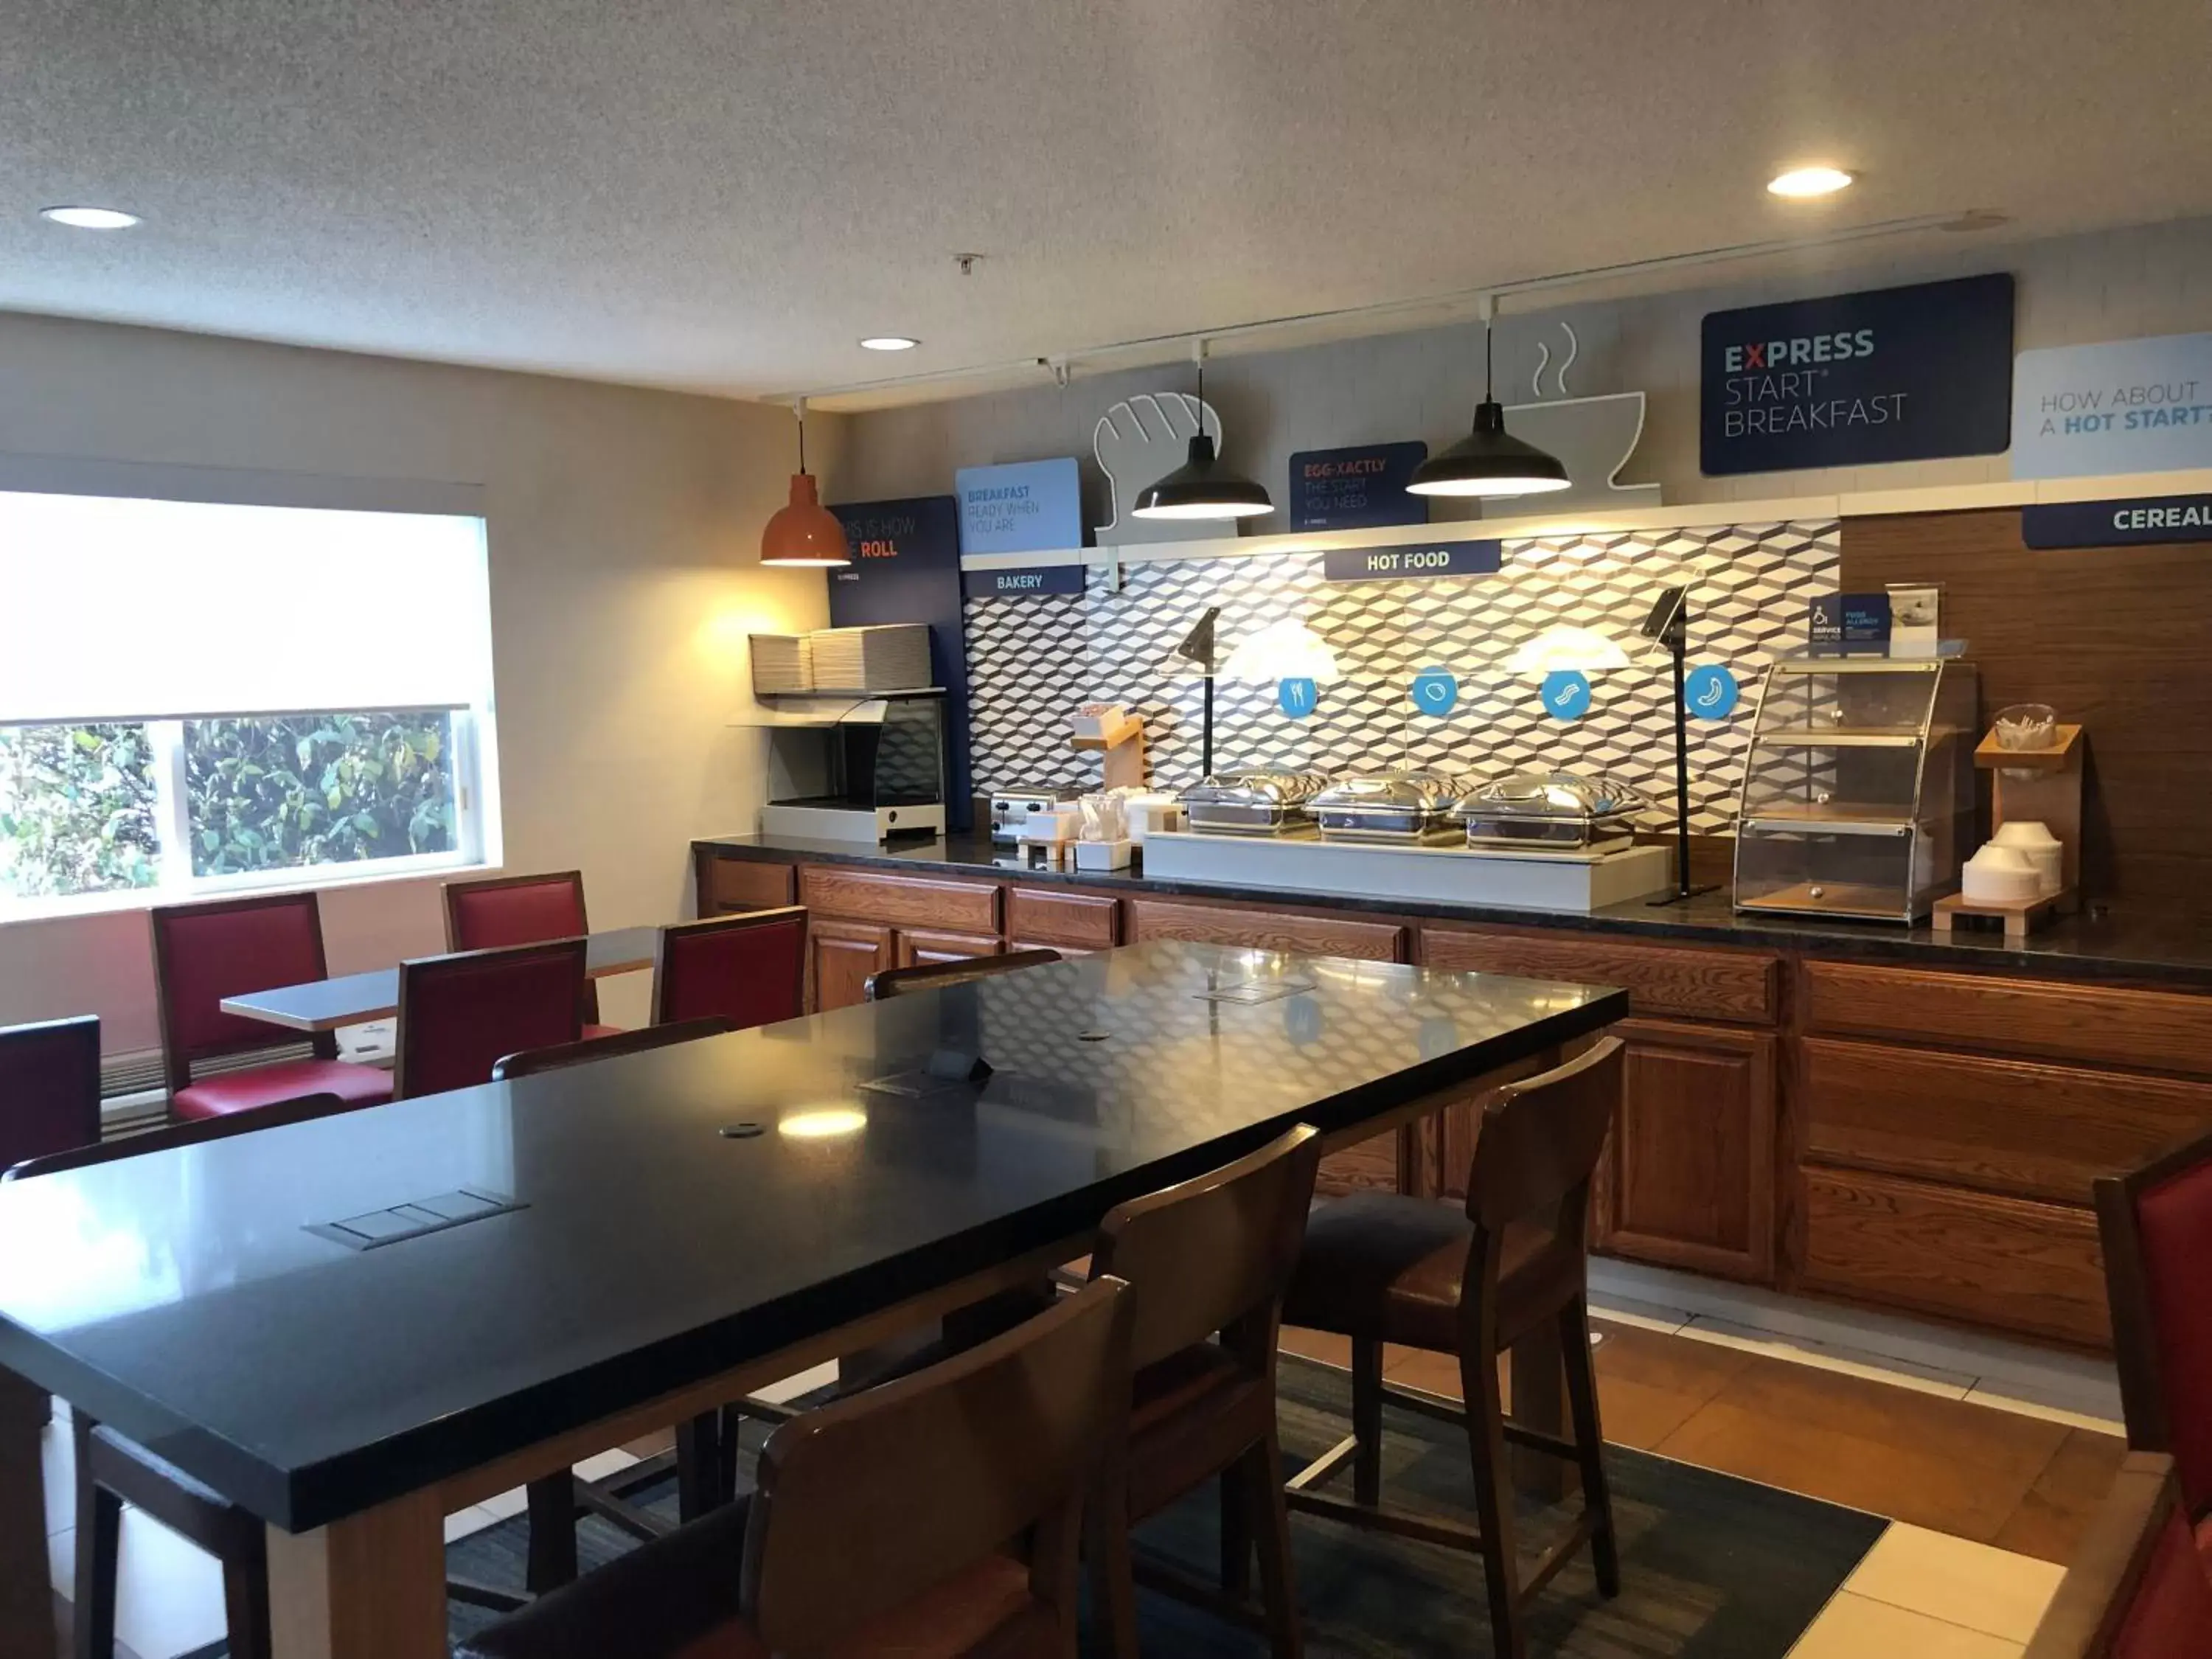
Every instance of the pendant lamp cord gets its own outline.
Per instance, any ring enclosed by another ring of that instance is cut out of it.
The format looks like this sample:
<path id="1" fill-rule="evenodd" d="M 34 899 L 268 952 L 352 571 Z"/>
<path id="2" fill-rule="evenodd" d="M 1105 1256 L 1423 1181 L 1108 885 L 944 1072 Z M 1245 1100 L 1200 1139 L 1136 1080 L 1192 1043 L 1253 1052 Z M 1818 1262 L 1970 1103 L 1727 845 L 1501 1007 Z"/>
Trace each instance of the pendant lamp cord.
<path id="1" fill-rule="evenodd" d="M 1197 432 L 1200 436 L 1204 436 L 1206 408 L 1203 393 L 1204 365 L 1206 359 L 1206 343 L 1201 339 L 1194 343 L 1194 355 L 1197 374 L 1197 396 L 1198 408 L 1196 411 Z"/>
<path id="2" fill-rule="evenodd" d="M 804 476 L 806 471 L 805 448 L 805 401 L 803 398 L 793 400 L 793 407 L 799 427 L 799 472 Z"/>
<path id="3" fill-rule="evenodd" d="M 1485 295 L 1480 301 L 1480 314 L 1485 331 L 1485 387 L 1483 399 L 1486 403 L 1492 400 L 1492 351 L 1495 295 Z"/>

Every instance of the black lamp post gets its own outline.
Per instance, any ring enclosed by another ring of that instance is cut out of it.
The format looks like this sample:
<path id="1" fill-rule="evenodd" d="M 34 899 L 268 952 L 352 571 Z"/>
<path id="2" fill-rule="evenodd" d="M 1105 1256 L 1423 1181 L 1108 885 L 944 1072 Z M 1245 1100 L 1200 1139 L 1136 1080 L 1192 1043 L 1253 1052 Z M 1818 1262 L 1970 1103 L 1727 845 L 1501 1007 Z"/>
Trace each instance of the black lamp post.
<path id="1" fill-rule="evenodd" d="M 1215 664 L 1215 623 L 1221 608 L 1211 605 L 1184 640 L 1176 647 L 1175 654 L 1196 665 L 1203 679 L 1203 709 L 1201 745 L 1201 778 L 1210 777 L 1213 773 L 1212 743 Z"/>
<path id="2" fill-rule="evenodd" d="M 1688 611 L 1686 586 L 1674 586 L 1661 591 L 1641 630 L 1644 637 L 1665 645 L 1671 653 L 1675 743 L 1676 842 L 1677 878 L 1674 892 L 1648 902 L 1654 907 L 1674 904 L 1717 890 L 1717 884 L 1692 885 L 1690 872 L 1690 805 L 1687 772 L 1687 719 L 1685 688 Z"/>

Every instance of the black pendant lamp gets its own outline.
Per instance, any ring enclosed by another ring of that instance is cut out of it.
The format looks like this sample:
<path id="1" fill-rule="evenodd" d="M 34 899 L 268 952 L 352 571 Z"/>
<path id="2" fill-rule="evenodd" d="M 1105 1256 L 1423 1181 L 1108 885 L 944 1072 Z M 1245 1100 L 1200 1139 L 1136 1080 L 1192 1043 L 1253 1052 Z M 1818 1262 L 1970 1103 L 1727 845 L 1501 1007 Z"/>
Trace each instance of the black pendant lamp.
<path id="1" fill-rule="evenodd" d="M 1406 487 L 1410 493 L 1440 496 L 1498 498 L 1567 489 L 1571 483 L 1564 465 L 1553 456 L 1507 433 L 1501 406 L 1491 393 L 1492 300 L 1486 298 L 1481 310 L 1485 332 L 1485 396 L 1478 406 L 1471 435 L 1420 464 Z"/>
<path id="2" fill-rule="evenodd" d="M 1198 432 L 1190 439 L 1186 463 L 1140 491 L 1132 511 L 1134 517 L 1158 520 L 1223 520 L 1266 514 L 1273 510 L 1272 500 L 1263 486 L 1223 466 L 1218 460 L 1215 439 L 1205 430 L 1206 406 L 1203 396 L 1203 367 L 1206 353 L 1206 342 L 1200 340 L 1194 354 L 1198 369 Z"/>

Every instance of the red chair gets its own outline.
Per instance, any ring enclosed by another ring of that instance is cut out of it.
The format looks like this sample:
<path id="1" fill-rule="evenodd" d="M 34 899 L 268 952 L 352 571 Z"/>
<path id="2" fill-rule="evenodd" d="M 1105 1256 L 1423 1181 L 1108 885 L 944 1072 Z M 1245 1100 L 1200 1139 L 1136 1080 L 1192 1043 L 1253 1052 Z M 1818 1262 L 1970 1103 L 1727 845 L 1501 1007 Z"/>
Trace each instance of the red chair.
<path id="1" fill-rule="evenodd" d="M 519 1052 L 578 1042 L 582 1030 L 579 1012 L 586 948 L 582 938 L 404 961 L 400 966 L 394 1097 L 406 1098 L 486 1084 L 501 1059 Z"/>
<path id="2" fill-rule="evenodd" d="M 802 1016 L 807 913 L 804 907 L 785 907 L 663 927 L 659 931 L 655 955 L 653 1022 L 657 1025 L 705 1018 L 724 1018 L 742 1030 Z"/>
<path id="3" fill-rule="evenodd" d="M 2023 1659 L 2202 1659 L 2212 1651 L 2212 1582 L 2206 1579 L 2181 1508 L 2171 1458 L 2136 1451 L 2128 1455 L 2027 1650 Z"/>
<path id="4" fill-rule="evenodd" d="M 2184 1510 L 2208 1576 L 2212 1576 L 2212 1300 L 2203 1276 L 2212 1258 L 2212 1133 L 2172 1149 L 2137 1170 L 2094 1182 L 2128 1440 L 2135 1450 L 2168 1453 L 2174 1459 Z"/>
<path id="5" fill-rule="evenodd" d="M 447 883 L 443 890 L 448 952 L 460 952 L 584 937 L 589 933 L 580 871 Z M 609 1036 L 621 1028 L 600 1025 L 596 987 L 587 979 L 579 999 L 584 1036 Z"/>
<path id="6" fill-rule="evenodd" d="M 392 1079 L 380 1068 L 339 1060 L 333 1033 L 312 1034 L 313 1058 L 281 1061 L 196 1079 L 192 1069 L 200 1061 L 270 1048 L 285 1040 L 267 1023 L 222 1012 L 220 1004 L 226 997 L 325 979 L 327 974 L 317 899 L 311 891 L 153 908 L 149 915 L 165 1069 L 174 1118 L 192 1121 L 251 1109 L 310 1094 L 333 1093 L 357 1106 L 379 1104 L 392 1097 Z"/>
<path id="7" fill-rule="evenodd" d="M 96 1145 L 100 1139 L 100 1021 L 96 1016 L 78 1017 L 0 1029 L 0 1171 L 26 1160 Z"/>

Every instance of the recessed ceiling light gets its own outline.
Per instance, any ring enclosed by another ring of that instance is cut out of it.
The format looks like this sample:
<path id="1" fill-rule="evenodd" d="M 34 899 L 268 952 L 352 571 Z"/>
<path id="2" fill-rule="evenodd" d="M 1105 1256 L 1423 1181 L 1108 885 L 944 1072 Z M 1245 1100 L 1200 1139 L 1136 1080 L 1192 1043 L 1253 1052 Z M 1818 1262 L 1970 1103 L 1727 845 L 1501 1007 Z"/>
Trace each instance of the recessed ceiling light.
<path id="1" fill-rule="evenodd" d="M 1840 191 L 1855 182 L 1851 173 L 1828 166 L 1810 166 L 1790 169 L 1771 179 L 1766 187 L 1771 193 L 1784 198 L 1801 198 L 1821 197 Z"/>
<path id="2" fill-rule="evenodd" d="M 862 348 L 874 351 L 894 352 L 913 349 L 920 343 L 916 338 L 903 336 L 886 335 L 864 337 L 858 342 Z"/>
<path id="3" fill-rule="evenodd" d="M 132 227 L 141 222 L 138 216 L 122 210 L 101 207 L 78 205 L 57 205 L 41 210 L 41 216 L 52 222 L 74 228 L 97 230 L 118 230 Z"/>

